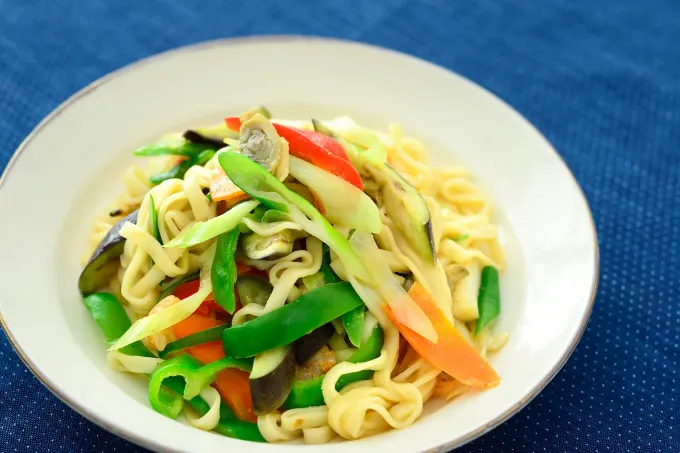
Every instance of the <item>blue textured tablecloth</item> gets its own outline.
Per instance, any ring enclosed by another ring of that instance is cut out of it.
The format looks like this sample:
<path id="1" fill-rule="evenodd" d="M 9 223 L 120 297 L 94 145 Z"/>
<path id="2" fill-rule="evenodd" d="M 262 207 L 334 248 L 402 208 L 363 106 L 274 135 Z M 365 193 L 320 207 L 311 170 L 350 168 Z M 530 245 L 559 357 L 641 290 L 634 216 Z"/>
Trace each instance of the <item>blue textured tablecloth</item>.
<path id="1" fill-rule="evenodd" d="M 42 1 L 0 0 L 0 169 L 4 168 L 13 151 L 41 118 L 76 91 L 101 76 L 130 62 L 180 45 L 217 38 L 258 34 L 312 34 L 360 40 L 407 52 L 457 71 L 495 92 L 531 120 L 558 149 L 582 185 L 593 210 L 601 244 L 601 276 L 599 293 L 591 321 L 579 346 L 562 371 L 530 405 L 500 427 L 461 449 L 465 452 L 596 452 L 651 451 L 680 452 L 680 122 L 680 4 L 679 0 L 559 1 L 480 0 L 475 2 L 391 0 L 292 2 L 250 2 L 110 1 Z M 0 452 L 54 452 L 143 451 L 88 422 L 56 399 L 25 368 L 4 335 L 0 334 Z"/>

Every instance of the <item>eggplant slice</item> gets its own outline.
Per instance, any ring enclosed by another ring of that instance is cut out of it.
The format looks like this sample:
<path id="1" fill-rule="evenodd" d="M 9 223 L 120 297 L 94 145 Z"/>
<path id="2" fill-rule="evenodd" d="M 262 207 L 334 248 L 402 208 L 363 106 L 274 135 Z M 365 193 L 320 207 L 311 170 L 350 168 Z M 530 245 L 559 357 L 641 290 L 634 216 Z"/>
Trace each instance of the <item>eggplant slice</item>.
<path id="1" fill-rule="evenodd" d="M 273 286 L 269 281 L 259 277 L 246 274 L 239 276 L 235 284 L 235 288 L 242 306 L 255 303 L 256 304 L 264 306 L 273 291 Z"/>
<path id="2" fill-rule="evenodd" d="M 84 297 L 107 285 L 116 272 L 118 265 L 117 259 L 123 252 L 126 239 L 120 236 L 120 231 L 123 225 L 127 222 L 136 223 L 138 214 L 138 209 L 122 219 L 112 227 L 106 235 L 98 245 L 90 259 L 80 275 L 78 284 L 80 292 Z"/>
<path id="3" fill-rule="evenodd" d="M 436 263 L 436 254 L 430 213 L 426 202 L 417 190 L 402 176 L 388 164 L 384 164 L 381 168 L 363 161 L 355 164 L 364 184 L 364 190 L 376 203 L 380 207 L 384 207 L 389 218 L 393 220 L 396 227 L 422 259 L 428 262 Z"/>
<path id="4" fill-rule="evenodd" d="M 265 415 L 278 409 L 287 398 L 297 375 L 297 365 L 292 347 L 288 345 L 270 350 L 256 356 L 253 365 L 249 380 L 249 385 L 252 397 L 254 412 L 258 415 Z"/>
<path id="5" fill-rule="evenodd" d="M 294 342 L 295 356 L 298 364 L 303 364 L 325 345 L 327 345 L 330 339 L 335 332 L 335 329 L 331 323 L 327 323 L 308 334 L 300 338 Z"/>

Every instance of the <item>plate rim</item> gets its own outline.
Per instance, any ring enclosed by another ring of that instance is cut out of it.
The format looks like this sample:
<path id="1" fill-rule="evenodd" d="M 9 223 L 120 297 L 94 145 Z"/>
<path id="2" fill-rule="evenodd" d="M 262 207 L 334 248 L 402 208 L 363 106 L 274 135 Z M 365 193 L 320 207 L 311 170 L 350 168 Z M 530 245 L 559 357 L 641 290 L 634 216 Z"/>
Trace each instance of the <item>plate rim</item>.
<path id="1" fill-rule="evenodd" d="M 215 47 L 239 45 L 244 43 L 295 42 L 300 41 L 330 43 L 369 48 L 398 55 L 428 66 L 433 69 L 453 74 L 477 88 L 482 90 L 518 115 L 521 121 L 542 139 L 551 151 L 558 159 L 571 180 L 579 196 L 584 203 L 593 235 L 594 263 L 589 302 L 575 334 L 564 353 L 546 376 L 532 388 L 528 394 L 504 413 L 499 415 L 477 430 L 457 439 L 424 451 L 424 453 L 441 453 L 457 448 L 478 438 L 499 426 L 523 409 L 546 387 L 565 365 L 583 336 L 591 317 L 598 289 L 600 272 L 600 261 L 599 244 L 596 226 L 588 200 L 580 184 L 562 156 L 545 136 L 523 115 L 503 99 L 485 87 L 454 71 L 419 57 L 387 47 L 354 40 L 312 35 L 284 34 L 273 34 L 221 38 L 194 43 L 172 48 L 131 62 L 98 78 L 67 98 L 42 119 L 21 142 L 10 158 L 0 177 L 0 190 L 14 165 L 34 138 L 45 127 L 75 102 L 123 74 L 177 54 L 194 52 Z M 44 386 L 63 403 L 76 412 L 98 426 L 134 444 L 156 451 L 170 451 L 165 446 L 138 436 L 133 432 L 119 429 L 116 425 L 92 412 L 84 405 L 68 399 L 34 364 L 15 339 L 3 318 L 0 304 L 0 326 L 14 349 L 24 364 L 38 380 Z"/>

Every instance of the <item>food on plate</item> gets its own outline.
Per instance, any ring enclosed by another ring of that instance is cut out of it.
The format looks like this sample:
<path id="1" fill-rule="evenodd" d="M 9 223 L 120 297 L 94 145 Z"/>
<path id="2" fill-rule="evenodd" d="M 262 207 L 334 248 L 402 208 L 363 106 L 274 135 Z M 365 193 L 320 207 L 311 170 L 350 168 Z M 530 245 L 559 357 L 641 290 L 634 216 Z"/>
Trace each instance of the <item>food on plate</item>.
<path id="1" fill-rule="evenodd" d="M 168 134 L 133 153 L 147 159 L 147 169 L 131 166 L 123 175 L 125 190 L 95 223 L 91 237 L 92 250 L 78 283 L 85 304 L 107 341 L 107 362 L 116 370 L 148 376 L 149 405 L 159 413 L 175 419 L 182 413 L 187 422 L 198 428 L 245 440 L 275 442 L 301 438 L 307 443 L 325 443 L 337 438 L 354 439 L 414 424 L 430 398 L 453 398 L 470 389 L 489 389 L 501 381 L 487 357 L 507 342 L 507 333 L 493 331 L 500 312 L 499 274 L 506 265 L 488 200 L 474 185 L 465 167 L 429 167 L 426 147 L 393 124 L 387 133 L 364 128 L 347 116 L 328 121 L 274 120 L 266 109 L 259 108 L 225 119 L 223 124 Z"/>

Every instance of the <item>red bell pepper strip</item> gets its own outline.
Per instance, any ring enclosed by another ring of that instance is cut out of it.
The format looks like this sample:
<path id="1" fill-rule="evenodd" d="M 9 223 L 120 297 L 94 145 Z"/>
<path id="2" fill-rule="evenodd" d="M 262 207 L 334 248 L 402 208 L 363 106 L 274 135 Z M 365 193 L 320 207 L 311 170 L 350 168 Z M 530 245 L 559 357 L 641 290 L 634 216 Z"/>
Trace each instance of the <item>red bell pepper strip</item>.
<path id="1" fill-rule="evenodd" d="M 273 123 L 274 127 L 279 135 L 288 141 L 290 153 L 318 167 L 347 181 L 363 191 L 363 183 L 357 171 L 349 160 L 343 148 L 338 142 L 327 136 L 317 132 L 304 130 Z M 236 117 L 225 118 L 226 126 L 235 131 L 240 130 L 241 120 Z"/>
<path id="2" fill-rule="evenodd" d="M 176 288 L 173 294 L 180 299 L 184 299 L 196 293 L 198 290 L 200 284 L 199 280 L 194 280 L 181 285 Z M 225 310 L 215 302 L 212 293 L 210 293 L 205 300 L 199 307 L 195 313 L 206 316 L 208 316 L 211 311 L 221 312 L 226 314 Z"/>

